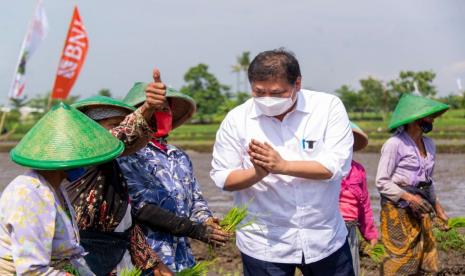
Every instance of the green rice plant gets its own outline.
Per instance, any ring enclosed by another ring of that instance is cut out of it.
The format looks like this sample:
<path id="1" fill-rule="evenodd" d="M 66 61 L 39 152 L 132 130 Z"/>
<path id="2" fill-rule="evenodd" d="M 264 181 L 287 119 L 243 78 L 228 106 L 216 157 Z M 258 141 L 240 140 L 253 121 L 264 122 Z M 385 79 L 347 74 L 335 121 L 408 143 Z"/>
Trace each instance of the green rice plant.
<path id="1" fill-rule="evenodd" d="M 243 224 L 238 227 L 238 226 L 248 214 L 248 205 L 243 205 L 245 206 L 237 206 L 232 207 L 220 222 L 220 226 L 226 231 L 228 232 L 232 232 L 236 231 L 236 230 L 250 225 L 253 224 L 254 220 L 253 219 L 248 221 L 248 222 Z"/>
<path id="2" fill-rule="evenodd" d="M 379 243 L 377 243 L 377 244 L 370 249 L 369 249 L 367 253 L 370 258 L 376 263 L 381 263 L 383 259 L 386 255 L 385 249 L 383 245 Z"/>
<path id="3" fill-rule="evenodd" d="M 210 261 L 203 261 L 199 262 L 194 266 L 190 268 L 185 269 L 175 274 L 178 276 L 205 276 L 207 273 L 209 268 L 214 262 L 214 260 Z"/>
<path id="4" fill-rule="evenodd" d="M 130 269 L 130 270 L 126 268 L 125 268 L 120 272 L 120 276 L 140 276 L 142 273 L 142 271 L 137 268 L 133 267 L 135 268 Z"/>
<path id="5" fill-rule="evenodd" d="M 465 251 L 465 235 L 461 234 L 457 231 L 457 228 L 452 228 L 451 230 L 447 231 L 442 231 L 436 228 L 437 229 L 433 229 L 433 234 L 437 242 L 438 248 L 445 251 L 450 250 L 456 250 Z"/>
<path id="6" fill-rule="evenodd" d="M 63 266 L 63 269 L 65 272 L 75 276 L 80 276 L 80 274 L 78 270 L 70 263 L 68 263 Z"/>
<path id="7" fill-rule="evenodd" d="M 448 226 L 453 229 L 458 228 L 460 228 L 465 227 L 465 217 L 453 217 L 448 220 Z"/>

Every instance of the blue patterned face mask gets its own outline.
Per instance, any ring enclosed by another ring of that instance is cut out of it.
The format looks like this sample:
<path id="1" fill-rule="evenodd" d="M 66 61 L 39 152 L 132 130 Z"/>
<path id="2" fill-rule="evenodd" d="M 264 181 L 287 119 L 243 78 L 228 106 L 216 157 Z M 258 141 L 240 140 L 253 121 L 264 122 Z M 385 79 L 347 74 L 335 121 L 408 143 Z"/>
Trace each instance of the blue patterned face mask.
<path id="1" fill-rule="evenodd" d="M 73 182 L 75 181 L 85 174 L 86 171 L 85 168 L 76 168 L 74 169 L 70 169 L 65 171 L 66 175 L 67 175 L 67 179 L 69 182 Z"/>
<path id="2" fill-rule="evenodd" d="M 433 130 L 433 124 L 429 122 L 423 120 L 419 122 L 419 127 L 422 129 L 423 133 L 428 133 Z"/>

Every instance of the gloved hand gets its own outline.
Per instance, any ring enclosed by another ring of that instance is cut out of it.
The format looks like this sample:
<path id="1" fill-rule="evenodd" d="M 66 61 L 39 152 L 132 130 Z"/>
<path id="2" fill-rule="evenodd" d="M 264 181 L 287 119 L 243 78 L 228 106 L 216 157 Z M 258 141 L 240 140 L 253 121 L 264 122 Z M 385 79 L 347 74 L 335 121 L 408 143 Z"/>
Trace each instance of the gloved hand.
<path id="1" fill-rule="evenodd" d="M 194 226 L 194 230 L 191 237 L 214 246 L 224 246 L 229 239 L 231 235 L 227 232 L 222 230 L 220 226 L 216 224 L 208 222 L 201 224 L 197 224 Z"/>

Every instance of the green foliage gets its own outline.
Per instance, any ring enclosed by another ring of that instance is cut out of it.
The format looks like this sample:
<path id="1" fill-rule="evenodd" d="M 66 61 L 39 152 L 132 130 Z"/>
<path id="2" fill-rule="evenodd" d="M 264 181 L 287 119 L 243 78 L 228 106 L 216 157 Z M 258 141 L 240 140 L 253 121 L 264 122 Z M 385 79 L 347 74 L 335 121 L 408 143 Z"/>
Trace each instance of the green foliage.
<path id="1" fill-rule="evenodd" d="M 176 273 L 176 275 L 181 276 L 203 276 L 207 275 L 209 268 L 214 262 L 214 260 L 212 261 L 203 261 L 199 262 L 194 266 L 192 268 L 188 268 Z"/>
<path id="2" fill-rule="evenodd" d="M 80 273 L 79 272 L 72 264 L 68 263 L 64 265 L 63 270 L 64 271 L 67 273 L 68 273 L 75 276 L 80 276 Z"/>
<path id="3" fill-rule="evenodd" d="M 194 121 L 196 119 L 201 123 L 205 123 L 211 121 L 213 116 L 220 110 L 220 106 L 223 105 L 226 99 L 225 94 L 229 91 L 229 87 L 220 83 L 215 76 L 208 71 L 208 66 L 204 64 L 200 64 L 191 68 L 190 68 L 184 77 L 186 85 L 181 88 L 181 92 L 185 93 L 191 96 L 197 102 L 197 112 L 194 117 Z"/>
<path id="4" fill-rule="evenodd" d="M 236 61 L 236 65 L 235 63 L 232 67 L 232 72 L 237 74 L 237 80 L 236 91 L 238 92 L 240 91 L 240 87 L 241 81 L 243 84 L 243 91 L 248 91 L 248 75 L 247 77 L 248 68 L 250 64 L 251 60 L 250 59 L 250 53 L 249 51 L 245 51 L 239 56 L 237 56 Z M 242 75 L 243 77 L 240 76 Z"/>
<path id="5" fill-rule="evenodd" d="M 433 233 L 436 240 L 439 248 L 446 251 L 451 249 L 456 250 L 465 250 L 465 235 L 458 233 L 460 232 L 456 229 L 452 229 L 448 231 L 442 231 L 438 229 L 433 229 Z"/>
<path id="6" fill-rule="evenodd" d="M 415 90 L 414 83 L 417 83 L 418 88 L 418 92 L 423 96 L 435 96 L 437 92 L 436 88 L 433 83 L 436 75 L 433 71 L 420 71 L 416 72 L 412 71 L 401 71 L 398 78 L 394 80 L 387 82 L 389 87 L 392 92 L 397 93 L 397 97 L 404 93 L 411 93 Z"/>
<path id="7" fill-rule="evenodd" d="M 221 221 L 220 225 L 225 231 L 230 232 L 234 232 L 237 228 L 238 230 L 238 226 L 243 220 L 243 219 L 247 217 L 248 213 L 248 206 L 240 206 L 236 207 L 236 206 L 231 208 Z M 251 221 L 241 225 L 240 228 L 247 226 L 253 223 L 252 219 Z"/>
<path id="8" fill-rule="evenodd" d="M 464 228 L 465 226 L 465 217 L 453 217 L 448 220 L 448 227 L 455 229 L 456 228 Z"/>
<path id="9" fill-rule="evenodd" d="M 22 98 L 20 99 L 10 99 L 10 103 L 12 106 L 14 110 L 18 110 L 22 107 L 27 105 L 27 98 Z"/>
<path id="10" fill-rule="evenodd" d="M 239 92 L 234 95 L 232 95 L 226 99 L 224 103 L 218 110 L 217 115 L 220 115 L 221 120 L 220 118 L 220 122 L 228 112 L 237 106 L 243 103 L 250 98 L 250 94 L 248 93 L 243 92 Z"/>
<path id="11" fill-rule="evenodd" d="M 465 217 L 453 217 L 448 220 L 448 227 L 451 229 L 447 231 L 442 231 L 437 228 L 433 229 L 433 234 L 435 237 L 439 248 L 443 250 L 451 250 L 449 249 L 465 251 L 465 235 L 460 232 L 459 228 L 465 228 Z"/>
<path id="12" fill-rule="evenodd" d="M 362 113 L 362 117 L 364 112 L 375 112 L 381 115 L 385 119 L 387 114 L 394 109 L 401 95 L 405 93 L 412 93 L 415 89 L 414 83 L 416 83 L 418 88 L 418 92 L 423 96 L 431 97 L 436 95 L 437 91 L 433 82 L 436 75 L 431 71 L 400 71 L 398 78 L 386 82 L 370 77 L 360 80 L 361 89 L 356 91 L 344 85 L 335 91 L 337 95 L 341 98 L 346 108 L 350 112 L 358 111 Z M 441 99 L 456 109 L 465 105 L 465 93 L 464 96 L 451 96 Z"/>
<path id="13" fill-rule="evenodd" d="M 136 269 L 135 267 L 130 270 L 129 270 L 126 268 L 125 268 L 121 271 L 120 276 L 138 276 L 142 275 L 142 271 L 137 268 Z"/>
<path id="14" fill-rule="evenodd" d="M 451 94 L 445 97 L 444 97 L 437 99 L 444 103 L 447 104 L 453 109 L 465 108 L 465 92 L 461 95 L 455 95 Z"/>
<path id="15" fill-rule="evenodd" d="M 359 93 L 364 100 L 365 98 L 364 105 L 369 107 L 373 110 L 376 110 L 385 114 L 390 110 L 390 105 L 392 105 L 393 99 L 389 92 L 385 87 L 382 81 L 375 79 L 371 77 L 366 78 L 368 79 L 361 79 L 360 81 L 361 89 Z"/>
<path id="16" fill-rule="evenodd" d="M 386 255 L 385 249 L 383 245 L 379 243 L 377 243 L 374 247 L 370 248 L 367 253 L 370 258 L 376 263 L 381 263 L 383 259 Z"/>
<path id="17" fill-rule="evenodd" d="M 428 136 L 435 139 L 450 140 L 455 139 L 458 141 L 462 140 L 465 135 L 465 109 L 459 109 L 455 110 L 450 110 L 435 120 L 434 129 Z M 376 112 L 367 112 L 362 114 L 361 112 L 349 112 L 349 118 L 354 121 L 370 136 L 370 144 L 375 143 L 377 139 L 382 143 L 391 136 L 387 129 L 389 118 L 387 115 L 384 121 L 380 114 Z M 170 134 L 170 141 L 174 142 L 187 141 L 214 141 L 215 139 L 216 133 L 219 127 L 219 123 L 215 123 L 213 124 L 198 125 L 188 124 L 176 129 Z M 217 122 L 221 122 L 224 116 L 218 116 Z M 447 143 L 451 143 L 454 141 L 450 141 Z"/>
<path id="18" fill-rule="evenodd" d="M 102 88 L 104 89 L 100 89 L 98 92 L 98 95 L 101 96 L 112 97 L 112 95 L 109 89 L 105 88 Z"/>
<path id="19" fill-rule="evenodd" d="M 363 109 L 363 100 L 359 94 L 354 90 L 348 86 L 347 85 L 343 85 L 335 91 L 336 93 L 344 104 L 348 112 L 352 112 L 357 111 Z"/>

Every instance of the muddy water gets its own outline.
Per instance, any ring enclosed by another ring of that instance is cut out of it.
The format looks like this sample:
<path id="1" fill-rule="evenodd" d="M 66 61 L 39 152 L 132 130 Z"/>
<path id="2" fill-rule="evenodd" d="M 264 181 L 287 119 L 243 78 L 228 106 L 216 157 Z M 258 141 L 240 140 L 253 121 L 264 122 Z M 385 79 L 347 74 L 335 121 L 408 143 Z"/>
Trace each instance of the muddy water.
<path id="1" fill-rule="evenodd" d="M 436 189 L 438 197 L 443 204 L 449 216 L 465 216 L 465 154 L 438 154 L 435 171 Z M 217 188 L 209 177 L 211 154 L 201 153 L 189 152 L 195 168 L 197 178 L 201 185 L 205 198 L 208 200 L 210 208 L 219 215 L 224 214 L 232 205 L 232 194 L 228 192 L 223 192 Z M 377 224 L 379 220 L 379 195 L 374 184 L 374 180 L 376 172 L 379 154 L 371 153 L 355 154 L 355 159 L 363 164 L 367 172 L 368 183 L 372 206 L 375 214 Z M 17 175 L 24 171 L 25 169 L 9 161 L 8 154 L 4 153 L 0 153 L 0 191 Z"/>

